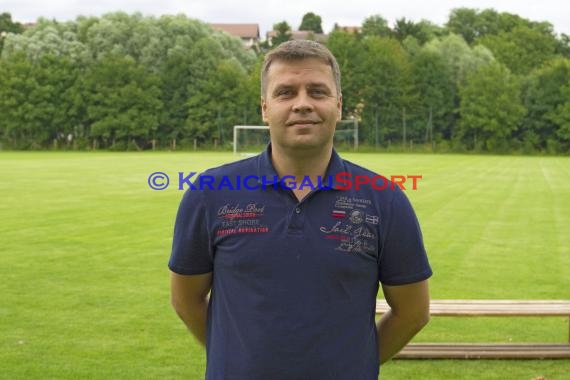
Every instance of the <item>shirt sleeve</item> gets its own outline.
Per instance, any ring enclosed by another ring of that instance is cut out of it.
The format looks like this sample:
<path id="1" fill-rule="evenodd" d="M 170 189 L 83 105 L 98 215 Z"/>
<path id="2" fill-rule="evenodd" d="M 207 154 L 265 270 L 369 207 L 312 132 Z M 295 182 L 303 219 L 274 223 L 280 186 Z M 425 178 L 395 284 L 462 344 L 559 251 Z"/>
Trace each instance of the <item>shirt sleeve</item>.
<path id="1" fill-rule="evenodd" d="M 388 285 L 402 285 L 421 281 L 429 278 L 432 274 L 424 246 L 420 226 L 412 206 L 403 191 L 396 188 L 383 222 L 384 226 L 379 262 L 379 279 L 381 283 Z"/>
<path id="2" fill-rule="evenodd" d="M 201 274 L 213 271 L 213 260 L 212 247 L 207 220 L 207 211 L 205 205 L 203 191 L 188 189 L 185 193 L 179 206 L 175 223 L 171 256 L 169 263 L 170 270 L 176 273 L 184 275 Z"/>

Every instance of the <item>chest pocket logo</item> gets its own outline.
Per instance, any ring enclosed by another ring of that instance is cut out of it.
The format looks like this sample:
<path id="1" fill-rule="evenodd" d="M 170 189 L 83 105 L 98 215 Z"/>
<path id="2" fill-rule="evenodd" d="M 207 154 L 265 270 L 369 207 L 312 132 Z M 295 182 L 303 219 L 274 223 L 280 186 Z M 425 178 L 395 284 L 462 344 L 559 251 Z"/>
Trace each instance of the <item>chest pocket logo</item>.
<path id="1" fill-rule="evenodd" d="M 370 212 L 372 208 L 372 200 L 343 196 L 339 196 L 336 200 L 331 215 L 331 221 L 320 227 L 320 231 L 326 239 L 339 241 L 335 249 L 341 251 L 348 253 L 357 253 L 376 256 L 378 235 L 377 226 L 379 222 L 379 217 Z"/>
<path id="2" fill-rule="evenodd" d="M 265 233 L 269 232 L 269 228 L 266 224 L 262 223 L 262 218 L 264 214 L 265 206 L 252 202 L 242 207 L 239 203 L 235 204 L 226 204 L 218 208 L 217 216 L 220 226 L 220 227 L 216 232 L 216 236 L 224 236 L 236 234 L 250 234 Z"/>

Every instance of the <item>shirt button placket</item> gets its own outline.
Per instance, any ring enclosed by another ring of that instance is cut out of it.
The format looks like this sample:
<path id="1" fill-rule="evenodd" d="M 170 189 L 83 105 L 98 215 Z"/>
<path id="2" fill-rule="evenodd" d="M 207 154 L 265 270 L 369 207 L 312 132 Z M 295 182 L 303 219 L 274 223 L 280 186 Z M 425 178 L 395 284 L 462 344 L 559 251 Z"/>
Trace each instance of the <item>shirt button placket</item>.
<path id="1" fill-rule="evenodd" d="M 303 225 L 303 219 L 302 208 L 298 206 L 296 206 L 293 210 L 289 227 L 289 232 L 300 233 L 302 229 Z"/>

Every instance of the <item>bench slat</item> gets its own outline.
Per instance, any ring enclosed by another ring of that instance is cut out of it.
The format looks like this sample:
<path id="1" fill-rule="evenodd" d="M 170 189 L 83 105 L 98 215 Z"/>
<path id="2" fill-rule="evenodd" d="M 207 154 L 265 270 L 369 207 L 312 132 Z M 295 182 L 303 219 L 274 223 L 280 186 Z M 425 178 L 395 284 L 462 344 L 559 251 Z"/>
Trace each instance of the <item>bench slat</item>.
<path id="1" fill-rule="evenodd" d="M 547 301 L 541 300 L 534 301 L 504 300 L 432 300 L 430 303 L 430 314 L 436 316 L 570 316 L 570 301 L 558 300 Z M 382 314 L 390 309 L 385 300 L 377 300 L 376 309 L 376 313 Z"/>
<path id="2" fill-rule="evenodd" d="M 395 357 L 398 359 L 547 359 L 566 359 L 570 358 L 570 344 L 462 344 L 430 343 L 428 344 L 409 344 Z"/>
<path id="3" fill-rule="evenodd" d="M 429 343 L 425 344 L 409 344 L 395 357 L 401 359 L 570 359 L 570 343 L 564 344 L 500 344 Z M 570 301 L 566 300 L 430 300 L 430 315 L 435 316 L 500 316 L 504 317 L 513 316 L 559 316 L 570 317 Z M 385 300 L 377 299 L 376 314 L 383 314 L 390 309 Z"/>

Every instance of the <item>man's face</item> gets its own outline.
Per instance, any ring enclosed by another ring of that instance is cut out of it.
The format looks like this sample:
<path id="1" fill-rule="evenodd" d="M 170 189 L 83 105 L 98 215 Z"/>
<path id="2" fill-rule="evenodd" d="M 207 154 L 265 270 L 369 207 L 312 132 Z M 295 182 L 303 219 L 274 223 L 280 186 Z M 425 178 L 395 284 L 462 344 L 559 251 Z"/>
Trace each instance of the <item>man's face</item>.
<path id="1" fill-rule="evenodd" d="M 270 127 L 272 145 L 287 149 L 310 149 L 332 147 L 332 143 L 336 122 L 341 119 L 342 98 L 337 96 L 337 91 L 331 67 L 317 59 L 311 59 L 288 61 L 276 61 L 272 63 L 267 74 L 267 87 L 265 97 L 261 101 L 263 119 Z"/>

